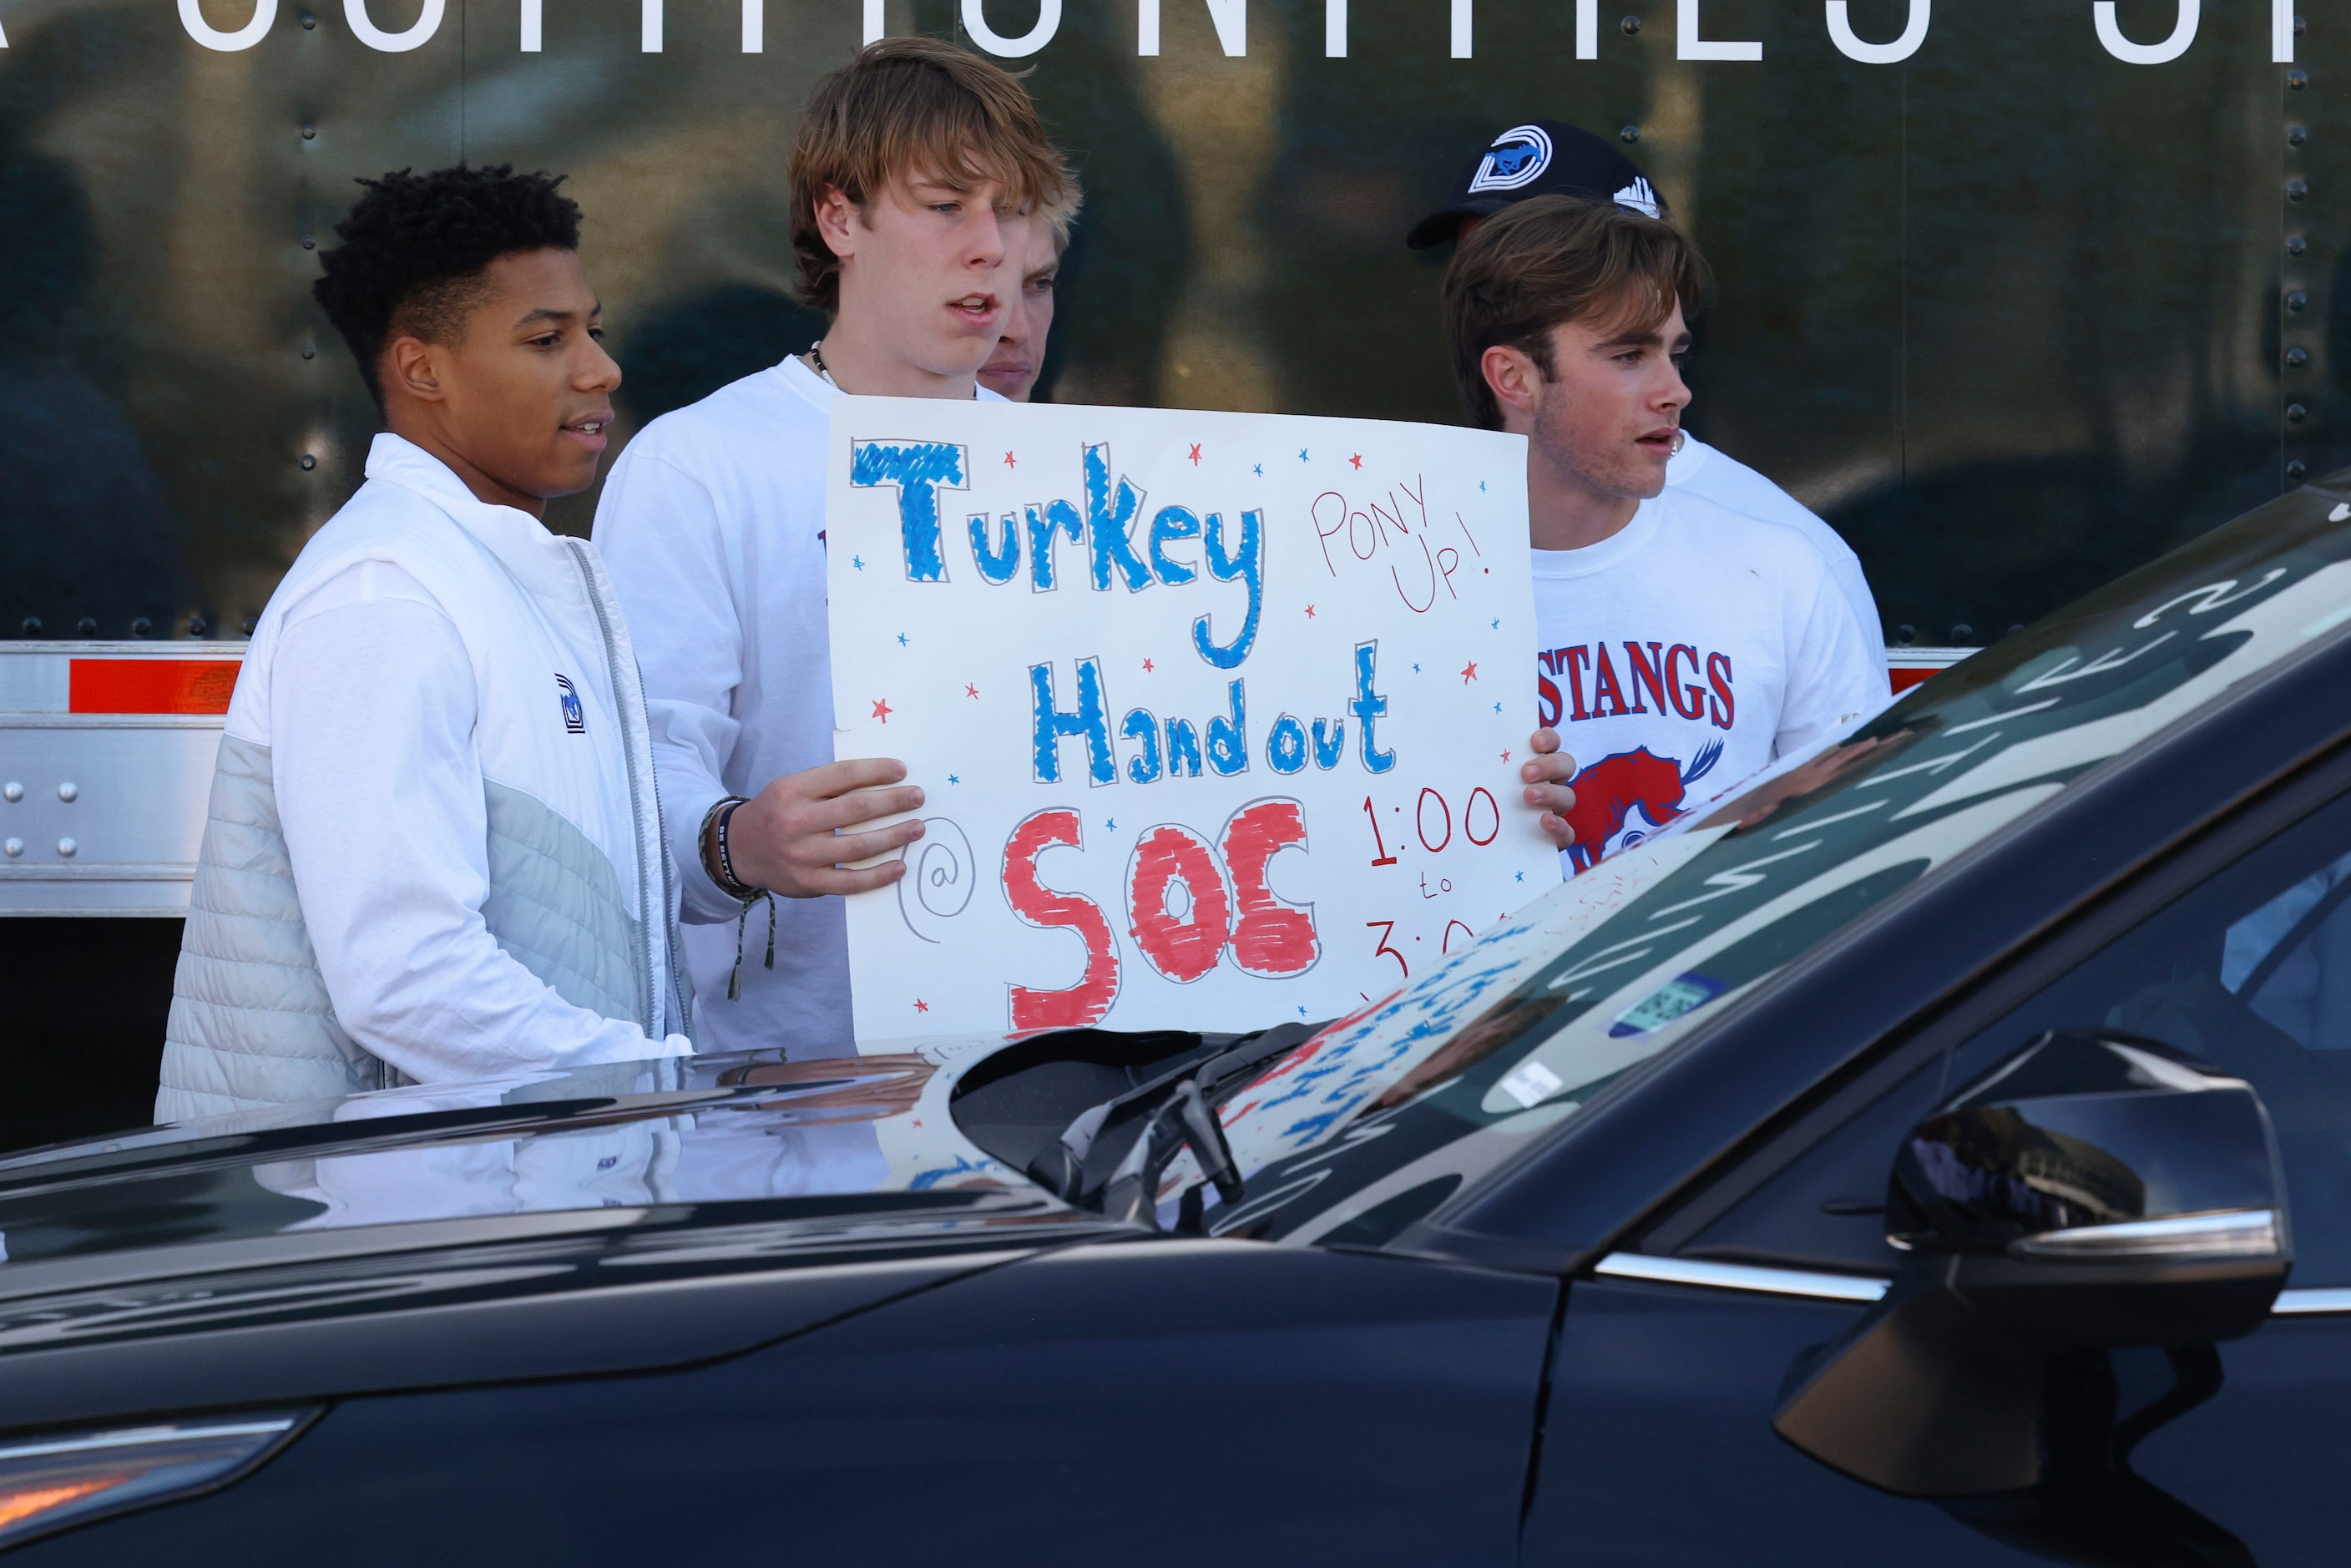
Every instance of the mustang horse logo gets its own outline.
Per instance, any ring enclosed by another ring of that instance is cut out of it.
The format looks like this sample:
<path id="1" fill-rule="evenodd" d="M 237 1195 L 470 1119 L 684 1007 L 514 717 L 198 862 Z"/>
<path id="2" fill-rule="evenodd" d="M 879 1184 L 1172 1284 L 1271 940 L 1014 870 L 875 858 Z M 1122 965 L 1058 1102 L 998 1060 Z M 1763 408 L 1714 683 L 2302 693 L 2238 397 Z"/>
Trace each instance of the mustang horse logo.
<path id="1" fill-rule="evenodd" d="M 1565 817 L 1574 835 L 1568 852 L 1575 871 L 1587 870 L 1607 852 L 1610 840 L 1624 830 L 1636 807 L 1653 831 L 1683 816 L 1687 787 L 1706 775 L 1719 758 L 1723 743 L 1715 739 L 1701 748 L 1687 771 L 1675 759 L 1657 757 L 1646 748 L 1612 755 L 1580 770 L 1571 783 L 1576 798 Z"/>
<path id="2" fill-rule="evenodd" d="M 1538 125 L 1521 125 L 1502 132 L 1489 148 L 1469 184 L 1469 192 L 1517 190 L 1539 178 L 1551 162 L 1554 151 L 1549 134 Z"/>

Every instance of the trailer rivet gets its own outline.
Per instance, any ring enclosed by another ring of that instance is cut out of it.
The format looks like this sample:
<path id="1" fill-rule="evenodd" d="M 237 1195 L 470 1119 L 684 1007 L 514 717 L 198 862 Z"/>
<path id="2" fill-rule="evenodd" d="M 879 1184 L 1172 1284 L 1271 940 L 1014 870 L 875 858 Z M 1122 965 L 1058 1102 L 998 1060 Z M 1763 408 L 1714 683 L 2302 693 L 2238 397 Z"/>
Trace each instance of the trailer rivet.
<path id="1" fill-rule="evenodd" d="M 44 624 L 40 617 L 26 617 L 20 624 L 20 635 L 28 638 L 37 637 L 44 628 Z"/>
<path id="2" fill-rule="evenodd" d="M 2298 423 L 2303 422 L 2307 418 L 2308 413 L 2306 406 L 2300 402 L 2294 402 L 2287 405 L 2284 411 L 2288 422 Z"/>
<path id="3" fill-rule="evenodd" d="M 248 615 L 243 619 L 241 623 L 242 634 L 248 639 L 252 636 L 257 624 L 257 616 Z"/>
<path id="4" fill-rule="evenodd" d="M 1907 623 L 1896 627 L 1896 641 L 1898 645 L 1907 646 L 1914 643 L 1917 633 L 1915 626 Z"/>
<path id="5" fill-rule="evenodd" d="M 2290 311 L 2298 312 L 2303 311 L 2308 304 L 2307 295 L 2301 289 L 2288 291 L 2285 297 L 2285 305 Z"/>
<path id="6" fill-rule="evenodd" d="M 317 465 L 317 459 L 315 455 L 310 454 L 303 454 L 299 460 L 299 466 L 306 471 L 315 470 Z"/>
<path id="7" fill-rule="evenodd" d="M 2303 201 L 2307 196 L 2309 189 L 2306 182 L 2299 177 L 2288 182 L 2285 189 L 2288 199 L 2294 202 Z"/>
<path id="8" fill-rule="evenodd" d="M 1640 16 L 1627 15 L 1620 23 L 1621 31 L 1627 36 L 1636 36 L 1640 31 L 1643 24 Z"/>
<path id="9" fill-rule="evenodd" d="M 69 838 L 60 838 L 57 844 L 57 852 L 60 857 L 66 859 L 72 859 L 78 853 L 78 845 L 76 840 Z"/>
<path id="10" fill-rule="evenodd" d="M 15 803 L 20 801 L 24 794 L 24 787 L 20 781 L 11 780 L 0 789 L 0 797 L 4 797 L 8 803 Z"/>
<path id="11" fill-rule="evenodd" d="M 2289 127 L 2287 137 L 2290 145 L 2296 147 L 2304 146 L 2307 140 L 2307 132 L 2305 128 L 2300 125 Z"/>
<path id="12" fill-rule="evenodd" d="M 2298 483 L 2307 475 L 2307 464 L 2299 458 L 2288 462 L 2285 468 L 2286 476 L 2291 481 Z"/>
<path id="13" fill-rule="evenodd" d="M 309 344 L 306 343 L 300 350 L 300 357 L 306 361 L 314 359 L 317 351 L 315 344 Z"/>
<path id="14" fill-rule="evenodd" d="M 1634 124 L 1627 124 L 1622 128 L 1619 133 L 1621 141 L 1628 144 L 1638 143 L 1641 133 L 1639 127 Z"/>
<path id="15" fill-rule="evenodd" d="M 2301 346 L 2295 346 L 2287 350 L 2284 357 L 2285 362 L 2289 368 L 2299 369 L 2307 364 L 2310 357 L 2308 350 Z"/>
<path id="16" fill-rule="evenodd" d="M 301 26 L 306 30 L 314 30 L 318 22 L 315 14 L 305 11 L 301 16 Z"/>
<path id="17" fill-rule="evenodd" d="M 315 140 L 317 133 L 317 130 L 314 124 L 307 123 L 302 125 L 300 134 L 305 141 Z"/>
<path id="18" fill-rule="evenodd" d="M 202 615 L 191 617 L 187 628 L 188 635 L 193 638 L 201 639 L 206 636 L 210 629 L 209 624 Z"/>
<path id="19" fill-rule="evenodd" d="M 85 638 L 95 637 L 98 628 L 95 618 L 84 616 L 77 622 L 76 631 L 78 636 Z"/>
<path id="20" fill-rule="evenodd" d="M 2298 91 L 2306 89 L 2309 78 L 2305 72 L 2298 68 L 2288 72 L 2287 84 L 2291 89 Z"/>
<path id="21" fill-rule="evenodd" d="M 0 847 L 0 851 L 4 851 L 7 857 L 13 859 L 21 857 L 24 851 L 24 843 L 20 838 L 10 837 Z"/>
<path id="22" fill-rule="evenodd" d="M 152 629 L 152 622 L 144 616 L 134 618 L 130 624 L 129 629 L 131 635 L 135 639 L 145 639 L 151 635 Z"/>
<path id="23" fill-rule="evenodd" d="M 2306 237 L 2296 234 L 2287 240 L 2286 248 L 2289 254 L 2295 256 L 2300 256 L 2305 254 L 2308 248 Z"/>
<path id="24" fill-rule="evenodd" d="M 58 784 L 57 791 L 57 797 L 61 801 L 71 803 L 78 799 L 79 792 L 78 785 L 71 781 L 65 781 Z"/>

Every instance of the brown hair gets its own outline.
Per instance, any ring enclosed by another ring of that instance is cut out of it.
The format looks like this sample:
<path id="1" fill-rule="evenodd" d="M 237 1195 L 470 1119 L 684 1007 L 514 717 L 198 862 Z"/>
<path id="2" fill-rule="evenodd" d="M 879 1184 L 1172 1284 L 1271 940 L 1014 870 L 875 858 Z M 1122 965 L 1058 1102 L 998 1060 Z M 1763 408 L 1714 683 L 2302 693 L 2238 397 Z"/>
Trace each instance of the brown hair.
<path id="1" fill-rule="evenodd" d="M 1481 428 L 1500 429 L 1501 412 L 1480 366 L 1485 350 L 1497 345 L 1516 348 L 1531 358 L 1547 380 L 1555 373 L 1551 333 L 1562 324 L 1600 320 L 1637 333 L 1656 329 L 1679 303 L 1686 315 L 1695 315 L 1708 279 L 1707 266 L 1693 244 L 1672 225 L 1607 204 L 1551 194 L 1521 200 L 1477 226 L 1459 245 L 1444 281 L 1444 310 L 1449 353 L 1466 413 Z"/>
<path id="2" fill-rule="evenodd" d="M 1001 182 L 1006 204 L 1015 212 L 1040 214 L 1063 237 L 1079 204 L 1079 189 L 1061 152 L 1047 139 L 1033 104 L 1020 82 L 996 65 L 957 47 L 927 37 L 909 37 L 877 41 L 820 82 L 804 111 L 788 165 L 791 239 L 799 272 L 799 296 L 829 312 L 839 306 L 839 261 L 823 240 L 815 215 L 830 187 L 862 208 L 895 181 L 919 175 L 963 192 L 990 176 Z"/>

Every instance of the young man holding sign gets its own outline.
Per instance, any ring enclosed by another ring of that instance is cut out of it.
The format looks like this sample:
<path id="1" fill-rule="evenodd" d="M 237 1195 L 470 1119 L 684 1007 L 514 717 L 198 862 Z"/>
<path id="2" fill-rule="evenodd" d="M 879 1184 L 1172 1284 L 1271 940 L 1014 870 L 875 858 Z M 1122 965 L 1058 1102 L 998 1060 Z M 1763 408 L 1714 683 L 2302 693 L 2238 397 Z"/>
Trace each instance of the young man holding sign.
<path id="1" fill-rule="evenodd" d="M 900 861 L 852 871 L 845 863 L 897 851 L 922 834 L 919 821 L 857 831 L 924 803 L 899 764 L 876 758 L 834 763 L 825 569 L 825 456 L 831 402 L 841 392 L 956 400 L 988 396 L 975 377 L 998 345 L 1022 286 L 1034 227 L 1065 225 L 1078 203 L 1075 183 L 1019 84 L 988 61 L 932 39 L 878 42 L 818 87 L 789 162 L 793 237 L 803 297 L 831 313 L 828 333 L 813 349 L 648 425 L 618 462 L 602 495 L 595 530 L 631 615 L 653 712 L 660 773 L 684 894 L 687 961 L 700 997 L 701 1040 L 711 1050 L 782 1045 L 797 1056 L 853 1053 L 842 894 L 879 888 L 904 873 Z M 756 956 L 740 963 L 747 923 Z"/>
<path id="2" fill-rule="evenodd" d="M 1613 204 L 1549 195 L 1516 203 L 1467 235 L 1446 276 L 1447 343 L 1463 400 L 1476 423 L 1528 437 L 1528 491 L 1538 639 L 1539 758 L 1524 768 L 1527 797 L 1573 872 L 1644 838 L 1774 761 L 1881 707 L 1887 694 L 1865 633 L 1820 548 L 1795 528 L 1740 514 L 1666 484 L 1690 394 L 1678 371 L 1705 272 L 1697 250 L 1670 225 Z M 1562 728 L 1583 764 L 1577 768 L 1560 755 Z"/>

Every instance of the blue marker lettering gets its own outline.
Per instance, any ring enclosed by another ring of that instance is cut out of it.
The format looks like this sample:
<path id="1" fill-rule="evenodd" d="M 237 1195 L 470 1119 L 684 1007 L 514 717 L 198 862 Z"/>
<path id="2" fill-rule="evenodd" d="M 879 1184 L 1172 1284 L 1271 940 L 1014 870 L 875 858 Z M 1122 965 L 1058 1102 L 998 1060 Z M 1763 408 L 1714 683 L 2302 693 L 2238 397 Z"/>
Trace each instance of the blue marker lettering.
<path id="1" fill-rule="evenodd" d="M 1335 767 L 1343 755 L 1345 721 L 1317 718 L 1312 725 L 1314 761 L 1318 769 L 1328 770 Z"/>
<path id="2" fill-rule="evenodd" d="M 1054 501 L 1041 507 L 1029 505 L 1025 511 L 1029 547 L 1032 591 L 1051 591 L 1057 587 L 1053 551 L 1056 531 L 1065 532 L 1072 543 L 1083 541 L 1083 523 L 1075 507 L 1066 501 Z"/>
<path id="3" fill-rule="evenodd" d="M 1063 712 L 1057 707 L 1052 670 L 1050 664 L 1031 665 L 1029 672 L 1032 688 L 1033 739 L 1032 777 L 1040 783 L 1059 783 L 1058 740 L 1063 737 L 1082 737 L 1086 744 L 1088 774 L 1092 786 L 1114 784 L 1116 776 L 1104 706 L 1100 660 L 1091 657 L 1077 664 L 1078 703 L 1073 712 Z"/>
<path id="4" fill-rule="evenodd" d="M 1110 488 L 1108 444 L 1087 445 L 1084 450 L 1084 474 L 1086 520 L 1090 538 L 1092 584 L 1097 591 L 1109 590 L 1112 567 L 1115 564 L 1129 591 L 1138 591 L 1151 583 L 1151 571 L 1135 553 L 1128 533 L 1144 498 L 1123 475 L 1119 478 L 1114 501 Z"/>
<path id="5" fill-rule="evenodd" d="M 1306 763 L 1307 737 L 1304 727 L 1296 717 L 1285 713 L 1278 717 L 1269 734 L 1268 757 L 1269 765 L 1276 773 L 1287 775 L 1301 772 Z"/>
<path id="6" fill-rule="evenodd" d="M 1233 776 L 1248 769 L 1244 682 L 1238 678 L 1228 683 L 1228 716 L 1211 716 L 1207 725 L 1207 759 L 1210 769 L 1221 776 Z"/>
<path id="7" fill-rule="evenodd" d="M 1008 513 L 1003 517 L 1000 547 L 990 549 L 988 519 L 985 514 L 974 514 L 968 519 L 967 528 L 973 553 L 980 574 L 988 583 L 1000 585 L 1009 581 L 1018 571 L 1019 554 L 1019 541 L 1015 514 Z"/>
<path id="8" fill-rule="evenodd" d="M 937 489 L 967 489 L 966 448 L 951 443 L 852 442 L 852 486 L 857 487 L 893 486 L 896 490 L 904 553 L 908 579 L 916 582 L 946 581 Z"/>
<path id="9" fill-rule="evenodd" d="M 1375 719 L 1388 715 L 1389 700 L 1375 692 L 1374 685 L 1376 658 L 1376 640 L 1357 643 L 1355 650 L 1356 696 L 1348 706 L 1360 726 L 1360 754 L 1364 767 L 1374 774 L 1383 774 L 1395 767 L 1395 752 L 1377 750 L 1374 733 Z"/>
<path id="10" fill-rule="evenodd" d="M 1166 777 L 1200 777 L 1202 769 L 1202 757 L 1196 728 L 1189 720 L 1171 718 L 1165 722 L 1166 738 Z"/>
<path id="11" fill-rule="evenodd" d="M 1206 561 L 1212 577 L 1227 582 L 1238 576 L 1247 582 L 1248 606 L 1243 626 L 1232 643 L 1220 648 L 1209 637 L 1209 618 L 1204 614 L 1194 622 L 1193 632 L 1196 652 L 1212 666 L 1222 669 L 1237 668 L 1249 655 L 1258 632 L 1263 597 L 1263 512 L 1253 509 L 1243 513 L 1238 552 L 1228 551 L 1220 513 L 1207 516 L 1204 538 Z"/>
<path id="12" fill-rule="evenodd" d="M 1139 785 L 1156 781 L 1163 769 L 1157 719 L 1149 710 L 1138 708 L 1130 711 L 1123 721 L 1120 734 L 1140 744 L 1140 751 L 1127 761 L 1127 776 Z"/>
<path id="13" fill-rule="evenodd" d="M 1179 505 L 1164 507 L 1155 516 L 1150 528 L 1149 553 L 1152 566 L 1160 582 L 1173 587 L 1196 580 L 1196 569 L 1171 559 L 1165 554 L 1165 546 L 1170 542 L 1200 538 L 1201 525 L 1196 515 Z"/>

